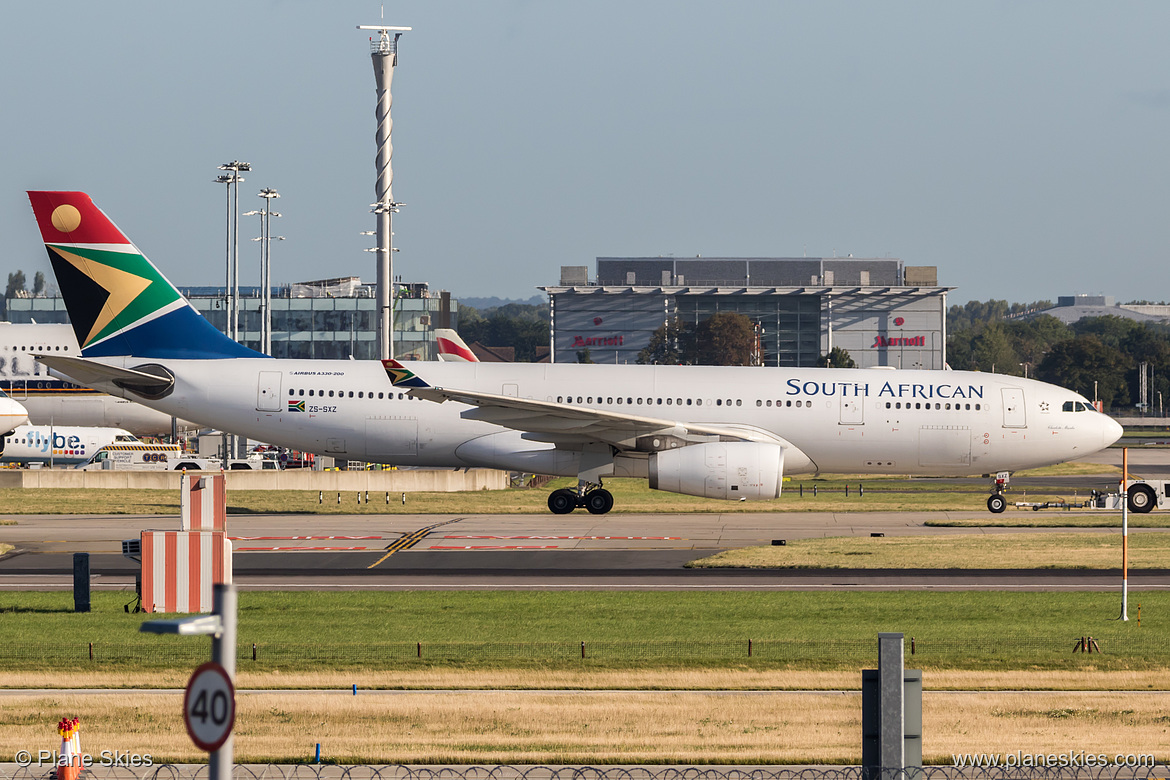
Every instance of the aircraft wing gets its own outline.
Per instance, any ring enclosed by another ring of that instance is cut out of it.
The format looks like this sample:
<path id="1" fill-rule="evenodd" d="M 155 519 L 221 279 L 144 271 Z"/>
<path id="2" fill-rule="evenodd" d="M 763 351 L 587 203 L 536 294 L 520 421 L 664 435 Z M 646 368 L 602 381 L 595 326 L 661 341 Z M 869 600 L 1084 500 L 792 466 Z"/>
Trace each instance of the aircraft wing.
<path id="1" fill-rule="evenodd" d="M 548 442 L 567 447 L 594 442 L 603 442 L 622 450 L 654 451 L 710 441 L 751 441 L 791 446 L 788 442 L 762 429 L 746 426 L 713 426 L 536 400 L 472 391 L 428 386 L 409 389 L 410 394 L 434 402 L 456 401 L 475 407 L 462 413 L 463 418 L 484 421 L 523 432 L 528 440 Z"/>

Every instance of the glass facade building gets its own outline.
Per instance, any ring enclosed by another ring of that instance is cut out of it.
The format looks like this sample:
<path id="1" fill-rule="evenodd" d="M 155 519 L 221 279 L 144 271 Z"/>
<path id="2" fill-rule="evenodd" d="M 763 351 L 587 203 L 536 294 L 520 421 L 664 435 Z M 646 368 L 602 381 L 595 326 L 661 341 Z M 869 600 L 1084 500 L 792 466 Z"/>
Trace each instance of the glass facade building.
<path id="1" fill-rule="evenodd" d="M 596 280 L 589 283 L 586 267 L 562 267 L 562 285 L 542 288 L 550 295 L 554 362 L 576 362 L 577 354 L 586 348 L 594 362 L 633 363 L 659 326 L 676 318 L 692 326 L 719 312 L 738 312 L 754 322 L 759 338 L 759 361 L 762 366 L 810 367 L 833 347 L 845 348 L 860 367 L 884 366 L 943 369 L 945 362 L 946 287 L 939 287 L 934 267 L 904 267 L 900 260 L 885 258 L 597 258 Z"/>
<path id="2" fill-rule="evenodd" d="M 281 358 L 338 359 L 376 359 L 377 308 L 372 289 L 359 283 L 349 289 L 333 287 L 327 295 L 319 295 L 321 287 L 310 283 L 272 289 L 272 356 Z M 437 360 L 433 328 L 458 326 L 457 303 L 444 292 L 432 297 L 425 285 L 404 285 L 395 303 L 394 355 L 402 359 Z M 16 323 L 65 323 L 69 321 L 62 298 L 8 298 L 7 307 L 9 321 Z M 239 322 L 240 343 L 261 352 L 261 288 L 241 287 Z M 227 330 L 227 313 L 224 289 L 213 287 L 180 288 L 194 307 L 222 332 Z"/>

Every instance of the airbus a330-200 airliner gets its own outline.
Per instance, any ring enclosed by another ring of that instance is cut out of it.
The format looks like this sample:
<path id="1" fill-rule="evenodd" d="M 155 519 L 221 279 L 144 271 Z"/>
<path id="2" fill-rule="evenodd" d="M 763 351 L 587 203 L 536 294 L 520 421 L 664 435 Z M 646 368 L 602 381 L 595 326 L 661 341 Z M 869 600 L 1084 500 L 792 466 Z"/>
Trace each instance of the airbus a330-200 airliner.
<path id="1" fill-rule="evenodd" d="M 212 327 L 83 192 L 29 192 L 29 197 L 81 350 L 81 357 L 47 354 L 38 358 L 73 382 L 131 399 L 173 416 L 294 449 L 368 462 L 431 467 L 486 467 L 578 478 L 578 488 L 552 491 L 547 504 L 556 514 L 582 507 L 598 515 L 613 508 L 613 495 L 603 487 L 607 477 L 641 477 L 658 490 L 723 499 L 769 500 L 780 495 L 784 474 L 818 472 L 955 476 L 1018 470 L 1075 459 L 1105 448 L 1121 437 L 1121 426 L 1076 393 L 1034 380 L 978 372 L 875 369 L 537 364 L 274 359 L 241 346 Z M 988 507 L 1002 511 L 1003 495 L 993 494 Z"/>

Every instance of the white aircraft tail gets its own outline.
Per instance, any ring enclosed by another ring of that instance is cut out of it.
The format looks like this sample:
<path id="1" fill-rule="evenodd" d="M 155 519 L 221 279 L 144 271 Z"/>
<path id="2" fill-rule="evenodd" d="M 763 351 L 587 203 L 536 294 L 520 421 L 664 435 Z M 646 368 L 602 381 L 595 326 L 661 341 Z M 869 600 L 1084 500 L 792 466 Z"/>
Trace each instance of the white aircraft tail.
<path id="1" fill-rule="evenodd" d="M 436 328 L 435 332 L 438 349 L 439 361 L 450 362 L 480 362 L 475 355 L 454 329 L 442 328 Z"/>

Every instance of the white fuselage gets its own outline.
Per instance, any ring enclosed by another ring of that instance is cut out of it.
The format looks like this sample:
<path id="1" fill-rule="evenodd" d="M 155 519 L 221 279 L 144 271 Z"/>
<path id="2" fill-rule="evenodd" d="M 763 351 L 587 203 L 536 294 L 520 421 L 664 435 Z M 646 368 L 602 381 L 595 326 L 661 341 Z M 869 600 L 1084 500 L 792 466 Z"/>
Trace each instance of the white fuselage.
<path id="1" fill-rule="evenodd" d="M 128 430 L 138 435 L 168 435 L 171 431 L 171 416 L 128 400 L 74 384 L 51 375 L 47 367 L 33 358 L 34 353 L 77 357 L 80 353 L 72 327 L 67 324 L 17 324 L 0 322 L 0 389 L 27 409 L 29 422 L 35 425 L 116 427 Z M 187 421 L 180 421 L 179 428 L 191 427 Z"/>
<path id="2" fill-rule="evenodd" d="M 113 428 L 61 426 L 42 426 L 22 425 L 0 439 L 0 463 L 52 463 L 56 465 L 66 465 L 84 462 L 100 449 L 115 442 L 131 442 L 137 440 L 128 430 Z"/>
<path id="3" fill-rule="evenodd" d="M 767 431 L 790 442 L 805 458 L 788 457 L 786 471 L 803 471 L 954 476 L 1016 470 L 1068 460 L 1100 450 L 1120 436 L 1120 426 L 1105 415 L 1087 409 L 1088 402 L 1076 393 L 1042 382 L 1003 375 L 956 371 L 460 363 L 403 363 L 432 386 L 483 392 L 661 419 Z M 453 402 L 440 404 L 411 397 L 405 389 L 392 386 L 380 362 L 276 359 L 156 360 L 110 358 L 101 361 L 127 368 L 149 363 L 163 366 L 177 378 L 172 392 L 162 399 L 142 402 L 164 413 L 290 448 L 351 459 L 404 465 L 491 467 L 576 476 L 579 455 L 505 427 L 460 416 L 472 407 Z M 632 452 L 615 460 L 614 475 L 645 476 L 645 459 Z M 113 385 L 101 389 L 124 394 Z"/>

